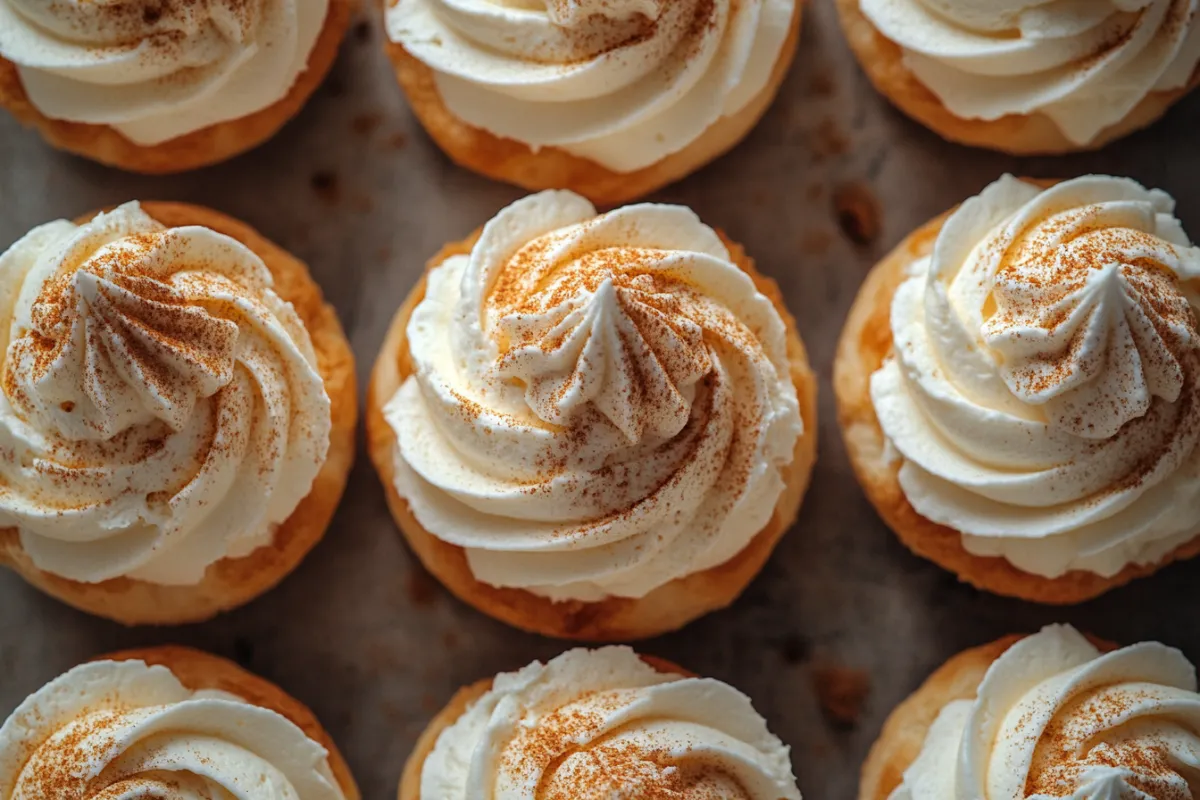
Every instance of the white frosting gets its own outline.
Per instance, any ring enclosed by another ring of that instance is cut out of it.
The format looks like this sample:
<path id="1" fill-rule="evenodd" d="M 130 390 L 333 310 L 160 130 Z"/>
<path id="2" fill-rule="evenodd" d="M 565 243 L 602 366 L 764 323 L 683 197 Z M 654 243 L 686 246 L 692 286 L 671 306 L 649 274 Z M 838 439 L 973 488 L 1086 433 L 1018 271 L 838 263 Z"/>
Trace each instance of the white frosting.
<path id="1" fill-rule="evenodd" d="M 1016 643 L 991 665 L 972 700 L 957 700 L 945 706 L 928 732 L 923 748 L 890 800 L 1055 800 L 1173 800 L 1191 797 L 1200 765 L 1200 704 L 1194 668 L 1179 651 L 1156 643 L 1143 643 L 1103 655 L 1073 628 L 1055 625 Z"/>
<path id="2" fill-rule="evenodd" d="M 111 126 L 137 145 L 152 146 L 225 121 L 246 117 L 284 98 L 305 68 L 324 24 L 330 0 L 133 0 L 119 3 L 90 0 L 0 0 L 0 56 L 16 64 L 25 90 L 32 104 L 47 117 L 75 122 Z"/>
<path id="3" fill-rule="evenodd" d="M 1167 195 L 1119 178 L 1092 176 L 1065 182 L 1044 191 L 1006 175 L 948 217 L 930 256 L 911 265 L 912 274 L 896 291 L 891 311 L 894 353 L 871 378 L 871 395 L 883 431 L 902 459 L 899 477 L 905 495 L 920 515 L 959 531 L 970 553 L 1003 556 L 1024 571 L 1051 578 L 1076 569 L 1111 576 L 1130 563 L 1152 563 L 1200 532 L 1200 349 L 1195 310 L 1200 250 L 1189 243 Z"/>
<path id="4" fill-rule="evenodd" d="M 287 518 L 307 493 L 325 458 L 331 425 L 330 408 L 309 336 L 293 307 L 273 292 L 270 271 L 254 253 L 231 238 L 201 227 L 164 228 L 132 202 L 81 226 L 63 220 L 37 228 L 0 257 L 0 351 L 5 353 L 0 410 L 0 524 L 19 527 L 22 546 L 37 567 L 77 581 L 94 582 L 125 576 L 162 584 L 197 584 L 209 564 L 228 556 L 242 556 L 271 541 L 276 525 Z"/>
<path id="5" fill-rule="evenodd" d="M 796 0 L 537 0 L 515 3 L 504 0 L 401 0 L 389 6 L 386 17 L 388 35 L 434 71 L 439 91 L 448 109 L 468 124 L 536 148 L 554 146 L 618 172 L 631 172 L 653 164 L 693 142 L 722 117 L 738 113 L 766 88 L 793 23 Z"/>
<path id="6" fill-rule="evenodd" d="M 423 767 L 420 797 L 442 800 L 557 800 L 561 798 L 604 798 L 610 800 L 669 797 L 681 800 L 801 800 L 791 769 L 788 749 L 770 731 L 747 697 L 722 682 L 657 672 L 627 648 L 611 647 L 598 650 L 572 650 L 543 665 L 537 662 L 515 673 L 498 675 L 490 691 L 474 702 L 460 718 L 443 731 Z"/>
<path id="7" fill-rule="evenodd" d="M 611 595 L 639 597 L 678 577 L 719 565 L 743 549 L 767 523 L 783 490 L 782 468 L 789 463 L 803 427 L 790 371 L 784 322 L 772 304 L 735 264 L 717 235 L 681 206 L 635 205 L 599 216 L 586 200 L 568 192 L 545 192 L 517 202 L 488 223 L 470 256 L 452 256 L 429 274 L 425 297 L 413 313 L 407 330 L 414 372 L 384 409 L 397 438 L 396 487 L 425 529 L 444 541 L 465 548 L 474 577 L 493 586 L 519 587 L 556 599 L 596 600 Z"/>
<path id="8" fill-rule="evenodd" d="M 183 686 L 168 668 L 135 661 L 101 661 L 81 665 L 49 683 L 21 704 L 0 729 L 0 799 L 11 800 L 134 800 L 138 798 L 166 798 L 182 800 L 343 800 L 344 796 L 330 769 L 327 751 L 285 717 L 220 691 L 193 691 Z"/>
<path id="9" fill-rule="evenodd" d="M 1044 114 L 1056 124 L 1068 141 L 1085 146 L 1107 128 L 1123 120 L 1149 93 L 1186 87 L 1200 61 L 1200 0 L 861 0 L 861 9 L 882 34 L 903 47 L 906 66 L 940 99 L 949 111 L 960 118 L 994 120 L 1007 115 Z"/>

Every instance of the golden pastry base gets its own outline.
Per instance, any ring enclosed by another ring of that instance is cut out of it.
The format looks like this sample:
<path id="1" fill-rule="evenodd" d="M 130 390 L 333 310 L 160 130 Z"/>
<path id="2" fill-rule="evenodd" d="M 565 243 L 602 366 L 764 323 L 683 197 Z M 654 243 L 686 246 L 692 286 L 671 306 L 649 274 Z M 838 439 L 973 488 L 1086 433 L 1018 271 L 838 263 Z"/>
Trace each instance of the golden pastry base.
<path id="1" fill-rule="evenodd" d="M 400 45 L 387 39 L 386 48 L 409 103 L 429 135 L 455 163 L 485 176 L 530 190 L 571 189 L 601 207 L 610 207 L 641 198 L 688 175 L 732 149 L 753 129 L 774 99 L 794 58 L 799 38 L 803 0 L 796 0 L 790 36 L 785 42 L 768 84 L 740 112 L 717 121 L 690 145 L 652 165 L 630 173 L 617 173 L 596 163 L 552 146 L 535 151 L 526 145 L 467 124 L 448 109 L 437 89 L 434 72 Z M 398 0 L 383 0 L 385 10 Z"/>
<path id="2" fill-rule="evenodd" d="M 194 586 L 163 586 L 125 577 L 94 584 L 80 583 L 39 570 L 21 547 L 16 528 L 0 529 L 0 563 L 13 569 L 35 587 L 78 609 L 129 625 L 147 624 L 164 625 L 202 621 L 244 604 L 277 585 L 322 538 L 341 497 L 354 456 L 357 413 L 357 395 L 353 355 L 333 308 L 328 304 L 303 263 L 244 224 L 213 210 L 184 204 L 148 202 L 141 205 L 148 214 L 166 226 L 200 225 L 235 238 L 261 257 L 273 275 L 276 293 L 292 304 L 310 334 L 325 388 L 331 402 L 332 425 L 328 454 L 310 492 L 287 520 L 278 527 L 273 543 L 242 558 L 224 559 L 210 566 L 201 582 Z"/>
<path id="3" fill-rule="evenodd" d="M 439 540 L 420 525 L 394 487 L 395 434 L 383 416 L 383 408 L 412 372 L 406 333 L 408 318 L 425 293 L 424 280 L 415 288 L 394 318 L 373 371 L 367 405 L 368 450 L 382 480 L 393 515 L 418 558 L 453 594 L 484 613 L 519 628 L 549 636 L 586 641 L 634 641 L 674 630 L 705 614 L 730 605 L 759 572 L 778 541 L 795 521 L 816 458 L 816 378 L 809 367 L 805 350 L 775 282 L 759 274 L 740 246 L 725 240 L 735 262 L 754 279 L 759 291 L 771 299 L 787 325 L 789 354 L 805 430 L 797 443 L 793 461 L 783 472 L 786 487 L 767 526 L 737 556 L 717 567 L 672 581 L 642 598 L 610 598 L 597 602 L 555 602 L 524 590 L 492 587 L 474 579 L 463 549 Z M 469 254 L 479 232 L 463 241 L 448 245 L 427 264 L 430 270 L 455 254 Z"/>
<path id="4" fill-rule="evenodd" d="M 37 129 L 48 143 L 57 148 L 104 164 L 131 172 L 149 174 L 179 173 L 222 162 L 258 146 L 271 138 L 299 112 L 330 70 L 359 0 L 330 0 L 329 11 L 305 71 L 300 74 L 286 96 L 272 105 L 245 117 L 216 124 L 157 145 L 144 146 L 133 143 L 112 127 L 52 119 L 41 113 L 30 101 L 22 84 L 16 65 L 0 57 L 0 103 L 23 124 Z"/>

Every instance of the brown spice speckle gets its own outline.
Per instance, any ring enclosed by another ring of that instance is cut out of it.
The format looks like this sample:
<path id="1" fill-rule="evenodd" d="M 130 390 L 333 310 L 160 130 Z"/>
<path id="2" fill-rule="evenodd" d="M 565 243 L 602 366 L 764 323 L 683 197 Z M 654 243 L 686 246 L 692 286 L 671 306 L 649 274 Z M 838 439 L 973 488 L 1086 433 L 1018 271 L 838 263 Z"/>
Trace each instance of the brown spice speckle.
<path id="1" fill-rule="evenodd" d="M 878 200 L 867 185 L 855 182 L 841 185 L 833 191 L 833 208 L 839 226 L 844 234 L 850 241 L 859 246 L 868 246 L 877 242 L 882 230 L 882 213 Z"/>
<path id="2" fill-rule="evenodd" d="M 813 669 L 812 681 L 821 708 L 827 720 L 838 728 L 852 728 L 857 724 L 861 716 L 864 703 L 870 691 L 870 680 L 866 671 L 835 665 L 822 665 Z"/>

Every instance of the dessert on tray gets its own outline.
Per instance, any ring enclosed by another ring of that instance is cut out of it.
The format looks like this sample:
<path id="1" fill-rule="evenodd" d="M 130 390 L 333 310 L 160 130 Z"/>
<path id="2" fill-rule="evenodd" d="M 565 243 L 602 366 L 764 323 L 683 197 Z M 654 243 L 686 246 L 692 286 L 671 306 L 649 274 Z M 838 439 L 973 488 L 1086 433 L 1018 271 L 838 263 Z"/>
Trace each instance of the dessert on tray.
<path id="1" fill-rule="evenodd" d="M 1024 0 L 1018 3 L 953 0 L 836 0 L 845 33 L 862 66 L 878 90 L 904 112 L 950 141 L 1018 154 L 1056 154 L 1095 149 L 1153 123 L 1200 82 L 1200 16 L 1196 0 Z"/>
<path id="2" fill-rule="evenodd" d="M 1200 339 L 1197 323 L 1200 254 L 1173 213 L 1173 199 L 1122 177 L 1088 176 L 1046 187 L 1006 176 L 949 214 L 914 232 L 874 269 L 860 291 L 842 334 L 834 375 L 843 432 L 857 475 L 880 514 L 908 547 L 984 590 L 1047 603 L 1077 603 L 1200 551 Z"/>
<path id="3" fill-rule="evenodd" d="M 178 173 L 225 160 L 265 142 L 297 114 L 331 68 L 357 2 L 353 0 L 132 0 L 125 2 L 0 0 L 0 104 L 24 124 L 34 127 L 53 146 L 125 170 L 146 173 Z"/>
<path id="4" fill-rule="evenodd" d="M 574 649 L 544 664 L 536 662 L 519 671 L 503 674 L 462 689 L 426 729 L 408 762 L 399 791 L 399 800 L 472 800 L 485 797 L 604 798 L 608 800 L 647 800 L 660 797 L 681 800 L 800 800 L 786 746 L 771 733 L 746 696 L 720 681 L 692 676 L 664 661 L 640 657 L 626 647 L 610 647 L 597 650 Z"/>
<path id="5" fill-rule="evenodd" d="M 593 640 L 628 640 L 659 634 L 732 602 L 759 571 L 777 541 L 795 520 L 815 456 L 815 378 L 775 284 L 758 273 L 746 255 L 681 206 L 635 205 L 600 215 L 582 196 L 560 191 L 534 195 L 505 208 L 476 235 L 444 248 L 395 318 L 376 364 L 368 407 L 368 440 L 394 515 L 419 558 L 452 592 L 481 610 L 518 627 L 557 636 Z"/>
<path id="6" fill-rule="evenodd" d="M 1012 636 L 959 654 L 942 666 L 890 716 L 863 769 L 859 800 L 997 800 L 1011 798 L 1187 798 L 1194 783 L 1199 742 L 1194 722 L 1200 709 L 1195 670 L 1181 652 L 1157 643 L 1143 643 L 1120 649 L 1089 639 L 1067 626 L 1051 626 L 1030 637 Z"/>
<path id="7" fill-rule="evenodd" d="M 16 709 L 0 729 L 0 796 L 15 798 L 53 798 L 57 800 L 107 800 L 111 798 L 241 798 L 245 800 L 358 800 L 359 794 L 345 761 L 310 710 L 275 686 L 224 659 L 183 647 L 160 647 L 119 653 L 77 666 L 35 692 Z"/>
<path id="8" fill-rule="evenodd" d="M 77 222 L 62 220 L 37 227 L 0 256 L 0 352 L 4 353 L 0 398 L 0 560 L 48 593 L 78 608 L 128 624 L 196 622 L 247 602 L 281 581 L 322 537 L 343 490 L 353 457 L 356 408 L 353 358 L 339 323 L 304 264 L 242 224 L 206 208 L 166 203 L 131 203 Z"/>
<path id="9" fill-rule="evenodd" d="M 529 189 L 571 189 L 604 206 L 634 200 L 684 177 L 733 147 L 754 127 L 776 95 L 796 51 L 803 3 L 798 0 L 539 0 L 517 3 L 500 0 L 384 0 L 389 55 L 414 111 L 430 135 L 454 161 L 481 174 Z"/>

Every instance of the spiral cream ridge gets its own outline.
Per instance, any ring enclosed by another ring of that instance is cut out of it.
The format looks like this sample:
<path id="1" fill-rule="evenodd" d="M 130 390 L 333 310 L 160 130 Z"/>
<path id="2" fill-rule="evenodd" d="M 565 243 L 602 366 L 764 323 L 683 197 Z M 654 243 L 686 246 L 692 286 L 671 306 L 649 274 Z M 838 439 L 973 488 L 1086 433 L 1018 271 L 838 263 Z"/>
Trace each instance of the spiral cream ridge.
<path id="1" fill-rule="evenodd" d="M 1086 2 L 1046 0 L 861 0 L 862 11 L 882 34 L 903 47 L 906 66 L 959 118 L 993 120 L 1009 115 L 1045 114 L 1075 145 L 1086 146 L 1109 127 L 1122 121 L 1149 93 L 1181 89 L 1189 84 L 1200 60 L 1200 0 L 1090 0 Z"/>
<path id="2" fill-rule="evenodd" d="M 421 796 L 453 800 L 485 797 L 494 800 L 560 800 L 598 796 L 615 800 L 660 797 L 682 800 L 799 800 L 786 747 L 771 733 L 745 696 L 718 681 L 658 673 L 625 647 L 571 651 L 543 665 L 537 662 L 518 672 L 497 676 L 493 687 L 440 736 L 422 771 Z"/>
<path id="3" fill-rule="evenodd" d="M 131 800 L 148 797 L 181 800 L 344 800 L 330 767 L 326 750 L 283 716 L 220 691 L 189 691 L 167 668 L 136 661 L 101 661 L 82 665 L 59 677 L 26 700 L 0 728 L 0 798 L 7 800 Z"/>
<path id="4" fill-rule="evenodd" d="M 588 202 L 567 192 L 547 192 L 514 204 L 489 223 L 470 255 L 450 258 L 430 273 L 425 298 L 411 317 L 407 333 L 415 371 L 387 405 L 384 412 L 397 437 L 396 487 L 427 531 L 465 550 L 476 579 L 493 585 L 522 587 L 553 598 L 598 599 L 609 595 L 642 596 L 671 579 L 723 563 L 744 547 L 765 525 L 784 486 L 781 474 L 803 429 L 789 366 L 785 324 L 772 304 L 734 263 L 718 237 L 685 208 L 637 205 L 599 216 Z"/>
<path id="5" fill-rule="evenodd" d="M 1200 709 L 1194 668 L 1179 651 L 1150 642 L 1103 654 L 1071 627 L 1053 626 L 1015 644 L 991 665 L 973 700 L 959 700 L 945 706 L 930 729 L 920 754 L 905 774 L 903 782 L 890 800 L 1049 800 L 1063 797 L 1078 800 L 1173 800 L 1190 796 L 1200 769 L 1200 739 L 1195 731 Z"/>
<path id="6" fill-rule="evenodd" d="M 555 146 L 619 172 L 631 172 L 651 165 L 698 139 L 712 124 L 743 109 L 766 87 L 795 19 L 795 0 L 569 0 L 515 4 L 497 0 L 463 3 L 452 0 L 401 0 L 387 9 L 387 34 L 434 71 L 441 98 L 457 117 L 478 128 L 537 148 Z"/>

